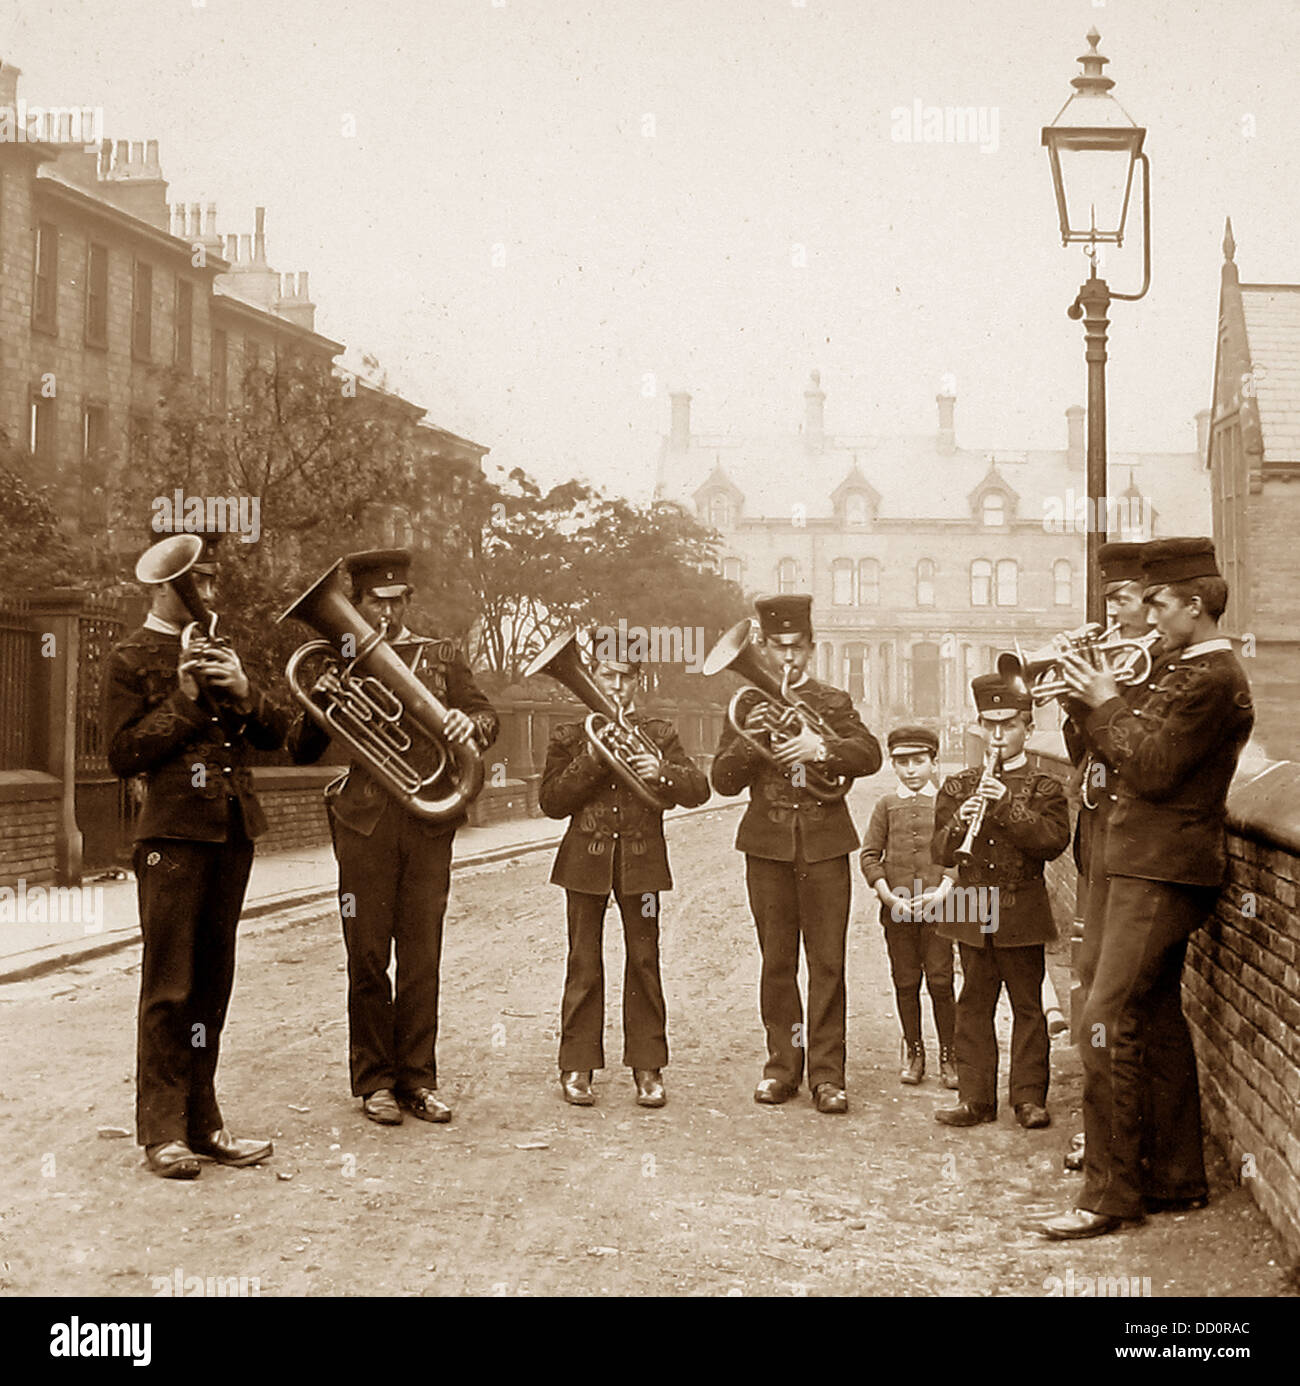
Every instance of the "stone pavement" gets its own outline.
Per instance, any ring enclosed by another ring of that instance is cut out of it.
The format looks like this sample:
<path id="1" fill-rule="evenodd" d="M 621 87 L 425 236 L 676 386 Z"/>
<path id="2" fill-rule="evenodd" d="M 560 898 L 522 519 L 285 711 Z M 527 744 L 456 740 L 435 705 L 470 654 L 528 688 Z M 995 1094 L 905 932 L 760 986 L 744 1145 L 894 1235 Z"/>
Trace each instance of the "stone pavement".
<path id="1" fill-rule="evenodd" d="M 0 983 L 31 978 L 83 960 L 139 945 L 140 937 L 135 878 L 129 872 L 124 879 L 87 879 L 81 889 L 61 892 L 54 909 L 54 887 L 30 887 L 25 909 L 20 896 L 13 904 L 17 919 L 0 918 Z M 317 846 L 256 855 L 241 921 L 241 931 L 251 922 L 302 908 L 324 906 L 336 898 L 337 870 L 331 846 Z M 488 863 L 558 846 L 568 822 L 542 818 L 530 818 L 459 829 L 454 843 L 453 870 Z M 698 808 L 669 810 L 665 817 L 671 819 L 741 805 L 746 799 L 715 796 Z M 45 920 L 31 916 L 53 913 L 63 916 L 57 920 Z"/>

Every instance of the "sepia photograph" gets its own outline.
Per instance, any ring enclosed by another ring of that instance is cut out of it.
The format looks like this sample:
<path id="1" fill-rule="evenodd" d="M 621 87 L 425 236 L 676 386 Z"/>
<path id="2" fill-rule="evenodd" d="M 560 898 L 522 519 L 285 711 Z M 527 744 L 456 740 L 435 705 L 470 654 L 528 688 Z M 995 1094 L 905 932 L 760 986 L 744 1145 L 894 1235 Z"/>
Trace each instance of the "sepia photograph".
<path id="1" fill-rule="evenodd" d="M 1293 107 L 1300 4 L 1287 0 L 131 0 L 13 0 L 0 24 L 0 1314 L 26 1359 L 191 1366 L 196 1332 L 244 1354 L 275 1323 L 266 1363 L 332 1364 L 333 1301 L 441 1298 L 535 1300 L 626 1303 L 604 1331 L 663 1339 L 656 1300 L 850 1300 L 915 1353 L 944 1328 L 998 1333 L 1021 1362 L 1267 1361 L 1300 1288 L 1300 150 Z M 790 1306 L 815 1345 L 838 1321 Z M 420 1346 L 385 1339 L 382 1361 L 418 1363 Z M 746 1347 L 773 1332 L 747 1315 Z"/>

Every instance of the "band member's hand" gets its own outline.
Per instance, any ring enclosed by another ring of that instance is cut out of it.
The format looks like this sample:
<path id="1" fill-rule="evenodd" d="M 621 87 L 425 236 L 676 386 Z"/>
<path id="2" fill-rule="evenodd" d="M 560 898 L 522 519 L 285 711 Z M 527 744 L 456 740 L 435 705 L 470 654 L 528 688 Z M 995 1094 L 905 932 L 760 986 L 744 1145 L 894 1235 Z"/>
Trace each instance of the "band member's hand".
<path id="1" fill-rule="evenodd" d="M 1061 676 L 1070 689 L 1091 708 L 1097 708 L 1118 695 L 1118 685 L 1114 677 L 1109 671 L 1096 668 L 1090 661 L 1075 651 L 1061 655 L 1059 662 Z"/>
<path id="2" fill-rule="evenodd" d="M 476 735 L 476 728 L 471 718 L 461 709 L 449 708 L 444 727 L 446 737 L 456 745 L 472 746 Z"/>
<path id="3" fill-rule="evenodd" d="M 193 671 L 201 667 L 202 662 L 193 658 L 183 660 L 178 663 L 178 670 L 179 686 L 182 693 L 193 702 L 197 702 L 199 698 L 199 689 Z"/>
<path id="4" fill-rule="evenodd" d="M 977 795 L 972 795 L 960 805 L 957 811 L 957 817 L 964 824 L 969 824 L 980 810 L 982 805 L 987 802 Z"/>
<path id="5" fill-rule="evenodd" d="M 198 674 L 203 681 L 223 691 L 236 701 L 243 704 L 250 696 L 250 684 L 237 654 L 229 646 L 208 646 L 203 650 Z"/>
<path id="6" fill-rule="evenodd" d="M 825 747 L 822 739 L 811 728 L 804 726 L 797 735 L 786 737 L 773 737 L 772 752 L 775 758 L 783 768 L 788 768 L 797 763 L 811 763 L 823 758 Z"/>
<path id="7" fill-rule="evenodd" d="M 647 752 L 636 752 L 628 756 L 629 762 L 636 773 L 643 781 L 658 780 L 662 766 L 660 758 Z"/>
<path id="8" fill-rule="evenodd" d="M 992 803 L 997 803 L 1006 795 L 1007 791 L 1005 784 L 992 775 L 984 774 L 976 785 L 974 793 L 974 797 L 984 799 Z"/>

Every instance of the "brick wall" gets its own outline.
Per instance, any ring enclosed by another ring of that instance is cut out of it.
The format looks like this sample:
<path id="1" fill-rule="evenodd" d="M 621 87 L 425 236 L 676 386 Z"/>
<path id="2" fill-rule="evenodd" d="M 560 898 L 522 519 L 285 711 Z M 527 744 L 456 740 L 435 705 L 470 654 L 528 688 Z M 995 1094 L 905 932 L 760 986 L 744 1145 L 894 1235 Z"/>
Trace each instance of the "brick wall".
<path id="1" fill-rule="evenodd" d="M 339 773 L 336 767 L 261 767 L 254 770 L 255 787 L 269 824 L 268 831 L 257 842 L 258 853 L 263 853 L 321 846 L 330 842 L 330 833 L 323 797 L 324 787 Z"/>
<path id="2" fill-rule="evenodd" d="M 60 785 L 54 777 L 35 771 L 0 772 L 0 885 L 14 885 L 20 878 L 31 884 L 54 881 L 55 873 L 55 841 Z"/>

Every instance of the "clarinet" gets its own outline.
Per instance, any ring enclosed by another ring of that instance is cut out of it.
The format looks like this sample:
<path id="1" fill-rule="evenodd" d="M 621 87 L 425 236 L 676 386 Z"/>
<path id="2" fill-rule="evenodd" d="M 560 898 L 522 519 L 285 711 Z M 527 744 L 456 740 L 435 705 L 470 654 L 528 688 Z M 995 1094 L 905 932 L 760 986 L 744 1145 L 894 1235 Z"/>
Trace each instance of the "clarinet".
<path id="1" fill-rule="evenodd" d="M 969 824 L 961 845 L 956 850 L 955 854 L 959 859 L 968 860 L 974 855 L 974 844 L 981 830 L 989 803 L 987 799 L 981 798 L 975 814 Z M 986 752 L 982 768 L 981 779 L 985 775 L 1000 776 L 1004 748 L 999 744 L 990 744 Z"/>

